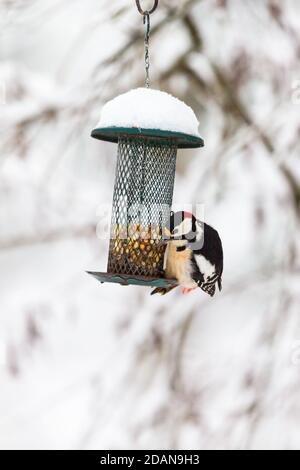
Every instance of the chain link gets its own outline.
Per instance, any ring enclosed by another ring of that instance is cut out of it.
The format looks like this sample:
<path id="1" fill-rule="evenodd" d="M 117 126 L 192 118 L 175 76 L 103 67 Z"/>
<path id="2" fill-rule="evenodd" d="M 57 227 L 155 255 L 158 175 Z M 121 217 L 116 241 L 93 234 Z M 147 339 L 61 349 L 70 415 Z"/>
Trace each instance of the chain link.
<path id="1" fill-rule="evenodd" d="M 150 56 L 149 52 L 150 32 L 150 13 L 145 11 L 143 19 L 144 17 L 145 31 L 145 39 L 144 43 L 145 47 L 145 84 L 146 88 L 150 88 Z"/>

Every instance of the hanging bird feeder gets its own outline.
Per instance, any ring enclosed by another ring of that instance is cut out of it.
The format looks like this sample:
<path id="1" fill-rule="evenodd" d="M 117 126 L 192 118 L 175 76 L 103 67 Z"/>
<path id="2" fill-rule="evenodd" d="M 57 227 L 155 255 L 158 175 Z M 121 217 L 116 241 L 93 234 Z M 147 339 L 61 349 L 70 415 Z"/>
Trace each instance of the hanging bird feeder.
<path id="1" fill-rule="evenodd" d="M 165 287 L 176 285 L 177 281 L 164 278 L 164 256 L 166 247 L 163 230 L 168 222 L 172 203 L 176 165 L 177 149 L 195 148 L 202 147 L 204 143 L 198 132 L 199 123 L 192 109 L 181 101 L 166 93 L 150 89 L 149 70 L 149 51 L 150 15 L 156 8 L 159 0 L 155 0 L 154 6 L 150 12 L 144 12 L 137 0 L 137 5 L 146 25 L 145 48 L 146 87 L 132 90 L 115 98 L 104 106 L 99 123 L 91 133 L 94 138 L 119 144 L 113 200 L 111 228 L 107 273 L 89 273 L 101 282 L 110 282 L 125 285 L 136 285 L 156 287 Z"/>

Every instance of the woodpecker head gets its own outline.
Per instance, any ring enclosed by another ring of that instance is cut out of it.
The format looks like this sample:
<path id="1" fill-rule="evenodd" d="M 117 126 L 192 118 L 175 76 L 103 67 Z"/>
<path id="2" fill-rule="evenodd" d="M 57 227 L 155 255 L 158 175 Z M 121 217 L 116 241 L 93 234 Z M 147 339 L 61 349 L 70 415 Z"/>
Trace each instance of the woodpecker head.
<path id="1" fill-rule="evenodd" d="M 173 212 L 170 213 L 170 220 L 169 227 L 166 228 L 165 231 L 166 236 L 168 237 L 170 241 L 179 242 L 184 245 L 190 242 L 195 242 L 197 235 L 197 219 L 190 212 L 180 211 L 175 213 Z"/>

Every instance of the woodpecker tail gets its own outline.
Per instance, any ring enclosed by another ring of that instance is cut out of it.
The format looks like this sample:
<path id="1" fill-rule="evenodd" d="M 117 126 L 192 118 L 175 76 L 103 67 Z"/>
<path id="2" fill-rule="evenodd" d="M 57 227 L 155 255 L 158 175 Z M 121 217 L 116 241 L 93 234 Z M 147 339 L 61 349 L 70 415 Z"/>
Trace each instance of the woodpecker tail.
<path id="1" fill-rule="evenodd" d="M 153 295 L 158 294 L 162 295 L 162 296 L 167 294 L 168 293 L 176 287 L 178 286 L 170 286 L 172 287 L 164 288 L 157 288 L 152 291 L 150 295 L 152 296 Z"/>
<path id="2" fill-rule="evenodd" d="M 203 291 L 212 297 L 215 295 L 216 288 L 215 284 L 211 284 L 205 283 L 200 286 Z"/>
<path id="3" fill-rule="evenodd" d="M 220 293 L 222 290 L 222 279 L 223 278 L 219 277 L 218 282 L 218 286 Z"/>

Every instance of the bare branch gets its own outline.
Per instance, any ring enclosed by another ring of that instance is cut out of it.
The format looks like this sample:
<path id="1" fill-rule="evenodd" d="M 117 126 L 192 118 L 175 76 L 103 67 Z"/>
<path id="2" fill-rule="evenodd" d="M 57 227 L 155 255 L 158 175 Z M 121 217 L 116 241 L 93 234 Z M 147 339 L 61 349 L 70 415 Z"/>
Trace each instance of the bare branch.
<path id="1" fill-rule="evenodd" d="M 0 240 L 0 250 L 6 250 L 29 246 L 33 245 L 49 243 L 60 241 L 65 239 L 82 238 L 86 238 L 95 237 L 96 226 L 92 224 L 90 224 L 80 227 L 72 227 L 59 229 L 42 234 L 39 234 L 27 236 L 21 236 L 14 238 L 6 240 Z"/>

